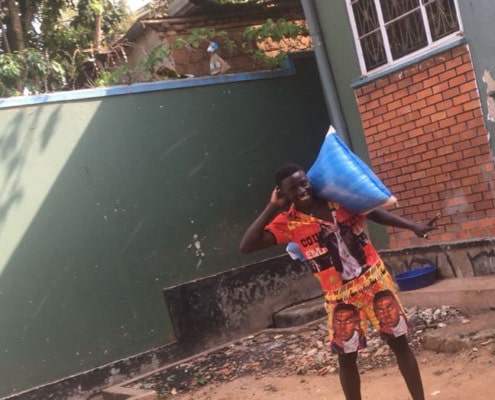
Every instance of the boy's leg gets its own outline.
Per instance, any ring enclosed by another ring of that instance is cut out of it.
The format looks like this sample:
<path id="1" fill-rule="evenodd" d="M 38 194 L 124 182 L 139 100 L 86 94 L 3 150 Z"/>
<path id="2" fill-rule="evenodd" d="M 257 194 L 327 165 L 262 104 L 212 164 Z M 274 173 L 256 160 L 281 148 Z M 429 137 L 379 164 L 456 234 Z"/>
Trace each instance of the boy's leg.
<path id="1" fill-rule="evenodd" d="M 360 378 L 357 366 L 357 352 L 352 352 L 354 353 L 338 354 L 339 370 L 339 375 L 341 384 L 346 400 L 361 400 L 360 382 Z"/>
<path id="2" fill-rule="evenodd" d="M 407 341 L 406 335 L 403 335 L 389 340 L 387 342 L 391 349 L 395 354 L 400 371 L 405 380 L 407 386 L 413 400 L 425 400 L 422 382 L 417 361 Z"/>

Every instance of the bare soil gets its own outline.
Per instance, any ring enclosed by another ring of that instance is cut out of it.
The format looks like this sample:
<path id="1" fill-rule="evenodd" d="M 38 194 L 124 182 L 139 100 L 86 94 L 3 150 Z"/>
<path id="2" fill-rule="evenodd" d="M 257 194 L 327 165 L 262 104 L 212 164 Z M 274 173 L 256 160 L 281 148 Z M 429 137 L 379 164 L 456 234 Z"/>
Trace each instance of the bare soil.
<path id="1" fill-rule="evenodd" d="M 476 350 L 468 349 L 455 354 L 437 353 L 425 350 L 416 351 L 423 379 L 426 399 L 463 400 L 467 399 L 478 400 L 495 400 L 493 385 L 495 381 L 495 359 L 492 346 L 486 345 Z M 184 395 L 173 396 L 178 400 L 246 400 L 250 399 L 279 400 L 300 400 L 304 399 L 321 400 L 344 400 L 337 373 L 322 376 L 314 375 L 308 376 L 292 375 L 283 377 L 268 373 L 261 377 L 253 376 L 245 376 L 226 383 L 208 385 Z M 363 400 L 409 400 L 410 398 L 401 375 L 396 367 L 392 365 L 386 367 L 364 372 L 361 377 Z"/>
<path id="2" fill-rule="evenodd" d="M 329 350 L 326 335 L 326 323 L 323 319 L 307 325 L 286 330 L 266 330 L 161 370 L 134 382 L 130 387 L 155 391 L 159 399 L 190 400 L 304 400 L 344 400 L 339 381 L 337 359 Z M 458 310 L 447 308 L 444 316 L 435 321 L 430 319 L 432 314 L 441 314 L 441 310 L 411 310 L 409 317 L 415 328 L 408 339 L 419 363 L 424 386 L 426 399 L 453 400 L 459 399 L 494 400 L 495 394 L 492 387 L 495 380 L 495 310 L 469 317 Z M 362 400 L 410 400 L 406 386 L 396 365 L 394 357 L 384 342 L 371 331 L 367 348 L 359 353 L 358 364 L 361 371 Z"/>

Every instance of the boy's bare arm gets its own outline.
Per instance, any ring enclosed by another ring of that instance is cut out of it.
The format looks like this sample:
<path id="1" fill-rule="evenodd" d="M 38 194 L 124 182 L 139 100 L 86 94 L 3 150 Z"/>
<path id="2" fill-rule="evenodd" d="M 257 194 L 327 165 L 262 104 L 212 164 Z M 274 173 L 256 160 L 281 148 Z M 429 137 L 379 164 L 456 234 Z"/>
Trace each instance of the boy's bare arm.
<path id="1" fill-rule="evenodd" d="M 411 230 L 419 237 L 427 238 L 427 233 L 435 229 L 439 229 L 436 223 L 441 214 L 437 213 L 431 220 L 426 223 L 418 223 L 409 219 L 398 216 L 394 214 L 383 209 L 377 209 L 366 215 L 369 219 L 380 224 L 390 226 Z"/>
<path id="2" fill-rule="evenodd" d="M 281 197 L 278 188 L 275 188 L 272 193 L 270 201 L 262 212 L 249 227 L 246 231 L 240 243 L 240 251 L 246 253 L 264 249 L 276 244 L 276 240 L 273 234 L 264 229 L 266 225 L 272 221 L 286 203 L 285 199 Z"/>

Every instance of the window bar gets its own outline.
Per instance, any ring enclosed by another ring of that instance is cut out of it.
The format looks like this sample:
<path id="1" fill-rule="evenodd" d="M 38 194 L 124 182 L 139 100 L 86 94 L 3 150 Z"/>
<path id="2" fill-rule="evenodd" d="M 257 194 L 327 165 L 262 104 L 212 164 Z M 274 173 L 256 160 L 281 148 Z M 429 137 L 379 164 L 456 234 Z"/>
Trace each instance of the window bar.
<path id="1" fill-rule="evenodd" d="M 384 45 L 387 60 L 387 64 L 385 65 L 390 65 L 390 64 L 393 60 L 391 49 L 387 33 L 384 19 L 380 3 L 380 0 L 374 0 L 376 10 L 379 23 L 379 26 L 382 34 L 382 38 Z"/>
<path id="2" fill-rule="evenodd" d="M 432 45 L 433 41 L 428 17 L 425 3 L 432 3 L 429 1 L 421 0 L 420 3 L 420 8 L 422 17 L 428 45 Z"/>
<path id="3" fill-rule="evenodd" d="M 348 0 L 350 1 L 346 1 L 347 9 L 350 22 L 352 31 L 354 32 L 354 41 L 357 54 L 362 75 L 367 75 L 367 70 L 364 56 L 363 51 L 361 45 L 361 39 L 358 34 L 357 24 L 356 22 L 356 18 L 354 14 L 352 6 L 353 4 L 352 0 Z"/>

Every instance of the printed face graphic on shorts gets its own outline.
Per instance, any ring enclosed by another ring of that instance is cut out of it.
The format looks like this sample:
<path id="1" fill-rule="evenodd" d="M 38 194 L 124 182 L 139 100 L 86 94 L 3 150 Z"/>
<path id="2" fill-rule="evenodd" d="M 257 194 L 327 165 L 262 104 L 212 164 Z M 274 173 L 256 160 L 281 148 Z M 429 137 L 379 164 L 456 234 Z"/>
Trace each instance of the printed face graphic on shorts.
<path id="1" fill-rule="evenodd" d="M 402 309 L 394 294 L 389 289 L 376 293 L 373 300 L 373 311 L 380 324 L 380 334 L 385 339 L 393 337 L 397 337 L 407 333 L 409 329 L 409 325 Z"/>
<path id="2" fill-rule="evenodd" d="M 331 343 L 331 348 L 334 353 L 338 354 L 354 352 L 365 347 L 366 347 L 366 340 L 362 330 L 359 328 L 359 311 L 354 305 L 342 303 L 336 306 L 333 314 L 332 325 L 334 334 Z"/>
<path id="3" fill-rule="evenodd" d="M 352 336 L 356 328 L 357 330 L 359 319 L 358 321 L 357 311 L 349 309 L 342 309 L 334 312 L 334 329 L 336 336 L 342 340 L 349 340 Z"/>
<path id="4" fill-rule="evenodd" d="M 398 304 L 394 296 L 391 295 L 380 298 L 374 302 L 374 306 L 375 314 L 380 322 L 385 326 L 392 327 L 396 326 L 399 321 L 400 313 L 400 309 Z"/>

